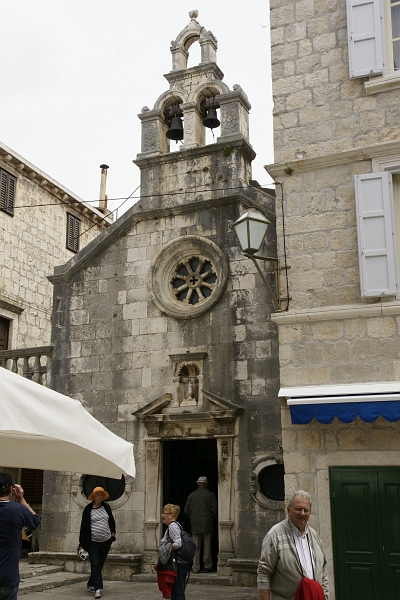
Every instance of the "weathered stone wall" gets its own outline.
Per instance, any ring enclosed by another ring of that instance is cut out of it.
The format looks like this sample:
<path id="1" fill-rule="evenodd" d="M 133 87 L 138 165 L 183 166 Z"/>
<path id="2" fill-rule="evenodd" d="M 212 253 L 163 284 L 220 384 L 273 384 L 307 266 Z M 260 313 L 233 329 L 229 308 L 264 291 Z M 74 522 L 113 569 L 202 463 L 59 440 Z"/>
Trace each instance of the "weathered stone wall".
<path id="1" fill-rule="evenodd" d="M 395 381 L 400 379 L 400 316 L 372 316 L 362 318 L 362 312 L 360 317 L 356 318 L 327 320 L 289 325 L 280 327 L 280 346 L 281 382 L 283 387 L 309 385 L 343 384 L 364 382 Z M 399 308 L 393 305 L 390 306 L 397 312 Z"/>
<path id="2" fill-rule="evenodd" d="M 400 135 L 398 112 L 400 92 L 397 83 L 374 91 L 369 84 L 378 78 L 349 79 L 349 68 L 346 5 L 344 0 L 302 0 L 286 3 L 281 0 L 271 0 L 271 27 L 275 163 L 267 169 L 282 186 L 277 186 L 277 216 L 278 256 L 282 258 L 286 241 L 290 303 L 288 313 L 271 317 L 279 326 L 280 379 L 282 387 L 399 381 L 400 377 L 400 303 L 394 298 L 361 298 L 354 180 L 354 176 L 373 172 L 373 158 L 398 154 Z M 282 399 L 282 420 L 286 494 L 302 488 L 310 491 L 314 498 L 312 523 L 321 534 L 327 550 L 330 573 L 331 598 L 334 593 L 331 518 L 329 488 L 329 466 L 383 466 L 400 464 L 397 453 L 399 425 L 379 419 L 371 424 L 358 420 L 348 425 L 336 420 L 324 426 L 314 420 L 308 425 L 292 425 L 287 402 Z M 287 281 L 282 277 L 283 291 Z"/>
<path id="3" fill-rule="evenodd" d="M 363 90 L 364 79 L 349 80 L 346 4 L 345 0 L 301 0 L 288 3 L 281 0 L 271 0 L 271 41 L 274 108 L 274 134 L 275 162 L 294 161 L 298 150 L 306 153 L 307 158 L 316 157 L 370 144 L 380 143 L 399 138 L 399 110 L 400 90 L 396 89 L 366 97 Z"/>
<path id="4" fill-rule="evenodd" d="M 348 162 L 349 163 L 299 172 L 295 170 L 292 175 L 283 177 L 286 249 L 290 268 L 288 272 L 291 301 L 291 309 L 304 309 L 360 302 L 360 295 L 356 217 L 354 191 L 354 175 L 371 172 L 371 161 Z M 283 257 L 283 229 L 280 197 L 281 193 L 280 188 L 277 192 L 277 226 L 280 257 Z M 286 287 L 285 278 L 281 277 L 282 289 Z M 362 302 L 374 302 L 373 298 Z"/>
<path id="5" fill-rule="evenodd" d="M 79 212 L 74 207 L 61 202 L 56 196 L 15 169 L 13 165 L 0 159 L 0 166 L 17 178 L 14 217 L 0 211 L 0 294 L 2 299 L 23 307 L 24 311 L 19 315 L 0 309 L 0 316 L 13 320 L 13 329 L 11 333 L 10 348 L 24 348 L 50 344 L 53 291 L 53 287 L 47 279 L 56 265 L 62 264 L 74 254 L 66 248 L 67 211 L 81 219 L 81 229 L 80 248 L 84 246 L 104 230 L 104 226 L 94 225 L 93 220 Z"/>
<path id="6" fill-rule="evenodd" d="M 56 344 L 54 375 L 57 390 L 79 399 L 90 412 L 113 432 L 134 443 L 137 474 L 133 484 L 134 500 L 115 511 L 119 534 L 113 552 L 143 553 L 143 525 L 145 506 L 145 429 L 131 413 L 165 394 L 174 392 L 170 354 L 174 349 L 204 347 L 208 353 L 204 363 L 204 388 L 244 408 L 235 429 L 233 493 L 234 497 L 233 534 L 236 557 L 257 557 L 264 533 L 283 515 L 280 510 L 264 510 L 250 498 L 249 477 L 252 463 L 259 457 L 279 454 L 280 430 L 280 409 L 277 401 L 278 369 L 276 326 L 270 320 L 271 302 L 252 264 L 240 252 L 231 224 L 245 208 L 238 198 L 216 200 L 195 210 L 188 203 L 178 208 L 179 195 L 172 210 L 166 209 L 163 197 L 142 201 L 108 231 L 114 241 L 76 274 L 70 282 L 56 284 L 54 294 L 62 297 L 62 304 L 53 326 L 53 339 Z M 193 319 L 175 319 L 160 311 L 151 300 L 149 278 L 151 263 L 156 254 L 171 241 L 181 237 L 183 248 L 186 235 L 199 235 L 212 241 L 221 249 L 229 263 L 230 273 L 226 289 L 218 303 L 207 312 Z M 66 494 L 55 503 L 52 499 L 58 479 L 47 478 L 41 550 L 71 551 L 76 545 L 79 509 L 71 496 L 71 477 L 56 475 L 63 478 Z M 258 191 L 268 210 L 272 209 L 274 199 Z M 273 238 L 263 252 L 273 255 L 276 243 Z M 124 519 L 120 519 L 120 511 L 125 511 Z M 161 208 L 157 217 L 156 204 Z"/>

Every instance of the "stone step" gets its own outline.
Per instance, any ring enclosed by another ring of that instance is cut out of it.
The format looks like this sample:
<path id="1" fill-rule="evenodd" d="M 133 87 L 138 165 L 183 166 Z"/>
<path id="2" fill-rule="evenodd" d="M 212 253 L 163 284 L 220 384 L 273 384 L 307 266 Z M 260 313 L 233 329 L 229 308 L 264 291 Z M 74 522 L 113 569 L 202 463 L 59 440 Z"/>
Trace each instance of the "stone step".
<path id="1" fill-rule="evenodd" d="M 86 582 L 88 577 L 87 574 L 80 574 L 64 572 L 58 567 L 59 572 L 55 572 L 41 575 L 37 575 L 25 578 L 22 578 L 22 572 L 21 575 L 21 581 L 19 587 L 19 594 L 42 591 L 81 582 Z"/>
<path id="2" fill-rule="evenodd" d="M 42 564 L 28 564 L 20 563 L 20 575 L 21 579 L 26 579 L 38 576 L 62 572 L 63 570 L 62 566 Z"/>
<path id="3" fill-rule="evenodd" d="M 226 576 L 218 576 L 217 573 L 211 572 L 213 573 L 200 573 L 198 574 L 190 573 L 189 584 L 214 585 L 219 585 L 228 586 L 232 585 L 232 577 Z M 157 581 L 157 577 L 155 573 L 153 574 L 149 573 L 147 574 L 139 574 L 131 576 L 131 581 L 142 582 L 148 582 L 148 583 Z"/>

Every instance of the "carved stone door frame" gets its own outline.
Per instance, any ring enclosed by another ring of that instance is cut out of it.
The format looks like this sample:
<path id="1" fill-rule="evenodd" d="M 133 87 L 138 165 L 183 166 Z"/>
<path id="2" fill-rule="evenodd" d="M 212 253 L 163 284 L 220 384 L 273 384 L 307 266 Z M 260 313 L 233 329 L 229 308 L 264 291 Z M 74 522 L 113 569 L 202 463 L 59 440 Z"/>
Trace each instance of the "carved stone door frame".
<path id="1" fill-rule="evenodd" d="M 236 423 L 242 411 L 240 407 L 204 390 L 203 394 L 204 404 L 201 408 L 184 406 L 181 411 L 173 407 L 173 397 L 168 393 L 133 414 L 146 426 L 147 435 L 143 440 L 145 448 L 145 494 L 144 535 L 144 571 L 150 572 L 157 561 L 157 549 L 162 531 L 161 519 L 163 474 L 162 459 L 162 441 L 181 440 L 216 439 L 217 445 L 218 497 L 218 530 L 219 536 L 218 575 L 230 575 L 229 559 L 234 558 L 235 549 L 232 533 L 234 522 L 234 467 L 233 460 Z"/>

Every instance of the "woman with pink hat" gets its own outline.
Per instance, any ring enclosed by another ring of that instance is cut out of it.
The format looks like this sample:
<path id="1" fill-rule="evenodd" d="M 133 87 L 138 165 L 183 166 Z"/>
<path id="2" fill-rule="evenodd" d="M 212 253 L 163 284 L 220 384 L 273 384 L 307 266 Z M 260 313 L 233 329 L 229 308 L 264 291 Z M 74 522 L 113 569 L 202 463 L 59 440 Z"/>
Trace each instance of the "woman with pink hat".
<path id="1" fill-rule="evenodd" d="M 95 487 L 87 499 L 93 501 L 86 506 L 83 512 L 80 532 L 78 552 L 82 548 L 89 552 L 89 556 L 91 567 L 91 573 L 87 585 L 88 591 L 95 592 L 95 598 L 101 598 L 102 588 L 103 590 L 102 569 L 110 549 L 111 543 L 115 541 L 116 532 L 115 523 L 109 504 L 105 502 L 109 496 L 108 492 L 101 487 Z"/>

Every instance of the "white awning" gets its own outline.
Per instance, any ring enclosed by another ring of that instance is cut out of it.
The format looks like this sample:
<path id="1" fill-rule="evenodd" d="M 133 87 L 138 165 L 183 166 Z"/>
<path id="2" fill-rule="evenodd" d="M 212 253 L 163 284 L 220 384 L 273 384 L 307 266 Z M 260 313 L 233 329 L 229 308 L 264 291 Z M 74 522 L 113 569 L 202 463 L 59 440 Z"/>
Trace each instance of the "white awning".
<path id="1" fill-rule="evenodd" d="M 278 395 L 287 399 L 287 403 L 290 409 L 293 424 L 302 424 L 309 423 L 314 418 L 323 423 L 330 423 L 336 416 L 340 421 L 348 423 L 354 421 L 357 416 L 366 422 L 372 422 L 380 416 L 391 422 L 400 420 L 400 381 L 398 382 L 390 382 L 336 385 L 312 386 L 281 388 Z"/>

